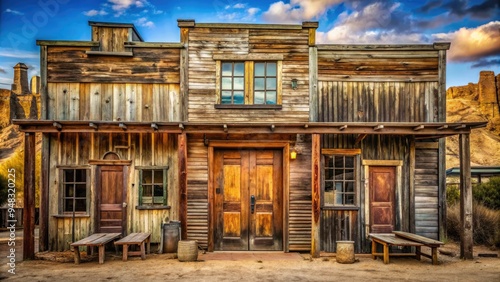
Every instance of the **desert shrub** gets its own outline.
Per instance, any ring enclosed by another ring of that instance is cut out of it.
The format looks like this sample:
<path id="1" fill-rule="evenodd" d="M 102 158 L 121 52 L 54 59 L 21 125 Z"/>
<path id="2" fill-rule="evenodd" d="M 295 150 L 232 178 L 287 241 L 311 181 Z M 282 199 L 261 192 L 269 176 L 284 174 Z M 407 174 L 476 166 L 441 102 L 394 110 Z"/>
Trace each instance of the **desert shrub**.
<path id="1" fill-rule="evenodd" d="M 473 205 L 473 239 L 475 244 L 484 244 L 490 246 L 500 247 L 500 210 L 494 210 L 476 202 Z M 460 216 L 460 204 L 454 204 L 456 205 L 449 206 L 447 210 L 447 234 L 449 239 L 460 241 L 460 236 L 461 223 Z"/>
<path id="2" fill-rule="evenodd" d="M 478 202 L 491 209 L 500 210 L 500 177 L 492 177 L 488 182 L 482 183 L 474 187 L 473 187 L 472 191 L 473 195 L 473 199 Z"/>
<path id="3" fill-rule="evenodd" d="M 448 207 L 452 206 L 456 204 L 459 204 L 460 200 L 460 189 L 458 184 L 455 184 L 451 185 L 447 185 L 446 188 L 446 197 L 447 205 Z"/>

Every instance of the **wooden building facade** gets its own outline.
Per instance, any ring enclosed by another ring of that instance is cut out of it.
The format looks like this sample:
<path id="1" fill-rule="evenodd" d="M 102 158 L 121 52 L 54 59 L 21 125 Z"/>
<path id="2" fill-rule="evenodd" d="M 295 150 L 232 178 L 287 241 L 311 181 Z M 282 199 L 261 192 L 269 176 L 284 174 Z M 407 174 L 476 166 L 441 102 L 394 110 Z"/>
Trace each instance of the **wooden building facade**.
<path id="1" fill-rule="evenodd" d="M 468 137 L 472 129 L 486 123 L 446 123 L 445 103 L 446 52 L 450 43 L 418 45 L 323 45 L 315 43 L 317 22 L 305 22 L 299 25 L 207 24 L 179 19 L 180 43 L 145 43 L 133 25 L 91 22 L 92 41 L 37 41 L 41 48 L 42 100 L 42 120 L 15 120 L 26 133 L 27 152 L 34 146 L 34 133 L 42 131 L 42 184 L 40 212 L 40 246 L 42 250 L 66 250 L 71 242 L 97 232 L 152 232 L 152 242 L 160 242 L 162 221 L 179 220 L 182 226 L 182 238 L 195 240 L 208 251 L 237 250 L 310 251 L 316 257 L 320 251 L 335 252 L 335 241 L 353 240 L 357 252 L 368 252 L 368 234 L 403 230 L 438 239 L 443 237 L 445 196 L 444 137 L 459 134 L 462 141 L 465 172 L 468 159 Z M 25 161 L 27 172 L 35 166 L 28 154 Z M 25 190 L 32 191 L 29 178 Z"/>

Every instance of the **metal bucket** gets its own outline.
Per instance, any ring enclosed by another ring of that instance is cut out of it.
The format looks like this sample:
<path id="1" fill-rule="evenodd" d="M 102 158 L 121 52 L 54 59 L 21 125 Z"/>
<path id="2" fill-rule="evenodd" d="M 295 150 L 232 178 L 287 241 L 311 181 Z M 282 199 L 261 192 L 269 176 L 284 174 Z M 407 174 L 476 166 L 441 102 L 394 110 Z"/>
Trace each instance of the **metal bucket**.
<path id="1" fill-rule="evenodd" d="M 355 262 L 354 245 L 354 241 L 337 241 L 336 244 L 336 259 L 337 263 L 348 264 L 353 263 Z"/>
<path id="2" fill-rule="evenodd" d="M 181 234 L 181 230 L 180 221 L 169 221 L 171 222 L 162 224 L 162 253 L 176 253 L 177 251 L 178 246 L 178 242 L 180 239 Z"/>

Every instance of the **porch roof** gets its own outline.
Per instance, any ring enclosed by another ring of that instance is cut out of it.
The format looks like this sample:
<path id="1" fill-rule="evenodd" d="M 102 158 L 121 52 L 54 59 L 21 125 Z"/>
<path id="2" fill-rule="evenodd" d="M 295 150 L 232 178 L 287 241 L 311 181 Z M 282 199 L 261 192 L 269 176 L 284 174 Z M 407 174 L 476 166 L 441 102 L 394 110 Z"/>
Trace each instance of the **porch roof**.
<path id="1" fill-rule="evenodd" d="M 13 119 L 12 123 L 18 125 L 22 132 L 41 132 L 46 133 L 69 132 L 92 132 L 115 133 L 119 132 L 138 133 L 159 132 L 197 134 L 215 134 L 219 133 L 234 134 L 349 134 L 372 135 L 411 135 L 421 138 L 440 138 L 460 134 L 470 133 L 471 129 L 485 127 L 487 122 L 434 123 L 410 122 L 372 122 L 368 123 L 352 122 L 295 122 L 291 123 L 273 122 L 249 123 L 225 123 L 173 122 L 138 122 L 116 121 L 78 121 Z"/>

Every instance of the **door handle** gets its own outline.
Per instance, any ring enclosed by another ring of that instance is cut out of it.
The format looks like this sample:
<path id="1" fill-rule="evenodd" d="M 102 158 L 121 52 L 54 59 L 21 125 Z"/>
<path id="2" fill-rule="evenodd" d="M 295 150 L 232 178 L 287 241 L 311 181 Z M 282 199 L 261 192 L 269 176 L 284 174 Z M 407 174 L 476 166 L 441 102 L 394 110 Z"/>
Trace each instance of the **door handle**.
<path id="1" fill-rule="evenodd" d="M 122 205 L 123 208 L 126 208 L 127 207 L 127 203 L 125 202 L 123 202 Z"/>
<path id="2" fill-rule="evenodd" d="M 250 200 L 251 210 L 251 214 L 253 214 L 255 209 L 255 196 L 253 195 L 252 194 Z"/>

